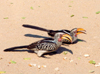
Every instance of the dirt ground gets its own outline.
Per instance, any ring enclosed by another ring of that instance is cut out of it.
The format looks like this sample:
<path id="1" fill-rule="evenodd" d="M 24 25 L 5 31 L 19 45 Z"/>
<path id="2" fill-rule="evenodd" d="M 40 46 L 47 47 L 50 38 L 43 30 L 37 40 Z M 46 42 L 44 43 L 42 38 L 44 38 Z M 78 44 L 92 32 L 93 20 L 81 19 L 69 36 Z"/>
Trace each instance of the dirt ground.
<path id="1" fill-rule="evenodd" d="M 0 3 L 0 73 L 9 74 L 91 74 L 91 72 L 93 72 L 92 74 L 100 74 L 100 66 L 96 67 L 95 66 L 94 64 L 90 64 L 89 61 L 93 59 L 96 63 L 96 66 L 99 62 L 100 64 L 100 14 L 95 12 L 100 11 L 100 0 L 1 0 Z M 4 52 L 3 50 L 7 48 L 15 46 L 26 45 L 39 40 L 43 39 L 43 37 L 48 37 L 47 33 L 45 32 L 40 31 L 32 29 L 30 29 L 22 27 L 23 24 L 28 24 L 42 27 L 44 28 L 56 30 L 61 29 L 68 29 L 70 30 L 74 28 L 83 28 L 87 31 L 87 35 L 83 34 L 78 35 L 78 38 L 85 41 L 80 41 L 74 44 L 70 44 L 69 46 L 64 46 L 62 45 L 57 51 L 57 53 L 51 55 L 49 54 L 43 55 L 47 57 L 48 58 L 42 58 L 44 57 L 39 58 L 35 53 L 30 53 L 26 51 L 10 52 Z M 40 65 L 41 66 L 46 65 L 46 67 L 41 67 L 39 70 L 38 66 Z M 65 55 L 64 55 L 63 51 L 65 51 L 69 52 Z M 84 55 L 89 54 L 90 56 L 86 58 Z M 11 60 L 16 62 L 16 64 L 11 63 Z M 29 64 L 33 64 L 35 66 L 30 67 Z M 26 60 L 22 58 L 31 58 L 28 60 Z M 62 59 L 67 56 L 67 59 Z M 71 15 L 75 15 L 72 18 Z M 56 71 L 55 68 L 59 68 Z M 37 37 L 33 36 L 37 35 Z"/>

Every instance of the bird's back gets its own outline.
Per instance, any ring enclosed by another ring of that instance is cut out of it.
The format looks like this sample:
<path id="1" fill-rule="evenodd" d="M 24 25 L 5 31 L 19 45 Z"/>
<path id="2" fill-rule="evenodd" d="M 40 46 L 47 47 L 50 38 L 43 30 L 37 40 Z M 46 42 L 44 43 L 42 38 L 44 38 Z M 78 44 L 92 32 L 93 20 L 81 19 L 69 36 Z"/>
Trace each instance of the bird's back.
<path id="1" fill-rule="evenodd" d="M 70 31 L 68 30 L 49 30 L 48 35 L 52 36 L 53 38 L 55 34 L 60 32 L 68 34 L 70 34 Z"/>

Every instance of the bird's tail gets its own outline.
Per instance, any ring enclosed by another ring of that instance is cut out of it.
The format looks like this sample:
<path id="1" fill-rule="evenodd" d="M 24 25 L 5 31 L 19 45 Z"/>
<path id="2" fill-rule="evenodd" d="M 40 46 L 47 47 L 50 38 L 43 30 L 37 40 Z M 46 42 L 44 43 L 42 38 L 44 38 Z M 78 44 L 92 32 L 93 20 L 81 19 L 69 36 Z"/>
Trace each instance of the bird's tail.
<path id="1" fill-rule="evenodd" d="M 23 48 L 27 48 L 29 46 L 26 45 L 24 46 L 18 46 L 5 49 L 4 51 L 12 51 L 16 49 Z"/>
<path id="2" fill-rule="evenodd" d="M 21 26 L 28 28 L 36 29 L 39 30 L 47 32 L 51 31 L 40 27 L 39 27 L 26 24 L 24 24 Z"/>

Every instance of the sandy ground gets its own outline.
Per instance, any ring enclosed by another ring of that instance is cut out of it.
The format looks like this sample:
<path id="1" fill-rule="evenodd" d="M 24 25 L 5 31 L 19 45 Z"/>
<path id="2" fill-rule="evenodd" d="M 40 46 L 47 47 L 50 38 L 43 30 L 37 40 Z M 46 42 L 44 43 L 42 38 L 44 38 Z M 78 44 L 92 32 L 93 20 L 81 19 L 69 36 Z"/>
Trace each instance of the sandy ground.
<path id="1" fill-rule="evenodd" d="M 96 63 L 96 64 L 100 63 L 100 14 L 96 14 L 97 11 L 100 11 L 100 0 L 1 0 L 0 3 L 0 59 L 0 74 L 2 70 L 3 71 L 7 72 L 4 74 L 90 74 L 89 71 L 92 70 L 95 72 L 92 74 L 100 74 L 100 65 L 99 67 L 95 67 L 94 65 L 89 63 L 90 60 L 94 60 Z M 82 34 L 78 36 L 78 38 L 87 41 L 85 42 L 79 42 L 75 44 L 72 44 L 68 46 L 63 46 L 62 44 L 61 48 L 59 48 L 56 54 L 49 55 L 49 54 L 43 56 L 49 57 L 47 58 L 40 58 L 34 53 L 28 53 L 27 51 L 21 52 L 22 51 L 16 52 L 4 52 L 3 50 L 7 48 L 15 46 L 26 45 L 39 40 L 43 39 L 42 37 L 38 38 L 33 36 L 36 35 L 41 36 L 48 37 L 47 33 L 44 32 L 31 29 L 25 28 L 22 27 L 22 24 L 29 24 L 38 26 L 43 27 L 49 29 L 55 29 L 53 30 L 60 29 L 68 29 L 70 30 L 76 27 L 79 28 L 84 28 L 87 32 L 87 34 L 86 35 Z M 48 67 L 44 68 L 38 69 L 38 65 L 43 66 L 41 65 L 45 65 Z M 36 67 L 31 67 L 27 64 L 31 64 L 29 63 L 36 64 Z M 16 64 L 9 64 L 9 63 L 11 60 L 16 62 Z M 84 54 L 88 54 L 91 56 L 89 57 L 84 57 Z M 63 52 L 64 51 L 68 51 L 68 54 L 64 55 Z M 31 58 L 31 60 L 25 60 L 22 58 Z M 55 71 L 55 68 L 59 67 L 59 71 Z M 67 59 L 63 61 L 63 57 L 67 57 Z M 71 50 L 73 53 L 72 55 L 70 52 Z M 71 15 L 74 15 L 72 18 Z M 69 61 L 74 60 L 71 62 Z M 30 35 L 30 36 L 27 35 L 31 34 Z"/>

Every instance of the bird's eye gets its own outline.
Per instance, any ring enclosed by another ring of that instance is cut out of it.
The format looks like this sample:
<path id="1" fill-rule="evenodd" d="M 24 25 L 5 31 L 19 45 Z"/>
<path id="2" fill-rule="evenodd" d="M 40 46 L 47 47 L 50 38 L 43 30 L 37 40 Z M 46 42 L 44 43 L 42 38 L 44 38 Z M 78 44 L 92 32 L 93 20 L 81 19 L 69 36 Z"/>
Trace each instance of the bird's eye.
<path id="1" fill-rule="evenodd" d="M 77 33 L 77 31 L 74 31 L 74 33 Z"/>
<path id="2" fill-rule="evenodd" d="M 60 34 L 60 37 L 62 37 L 62 34 Z"/>

